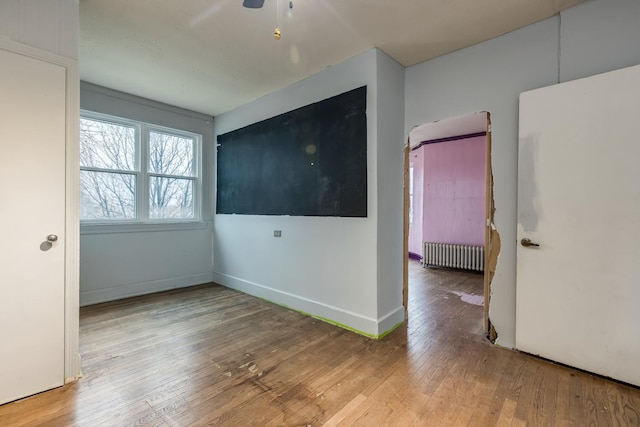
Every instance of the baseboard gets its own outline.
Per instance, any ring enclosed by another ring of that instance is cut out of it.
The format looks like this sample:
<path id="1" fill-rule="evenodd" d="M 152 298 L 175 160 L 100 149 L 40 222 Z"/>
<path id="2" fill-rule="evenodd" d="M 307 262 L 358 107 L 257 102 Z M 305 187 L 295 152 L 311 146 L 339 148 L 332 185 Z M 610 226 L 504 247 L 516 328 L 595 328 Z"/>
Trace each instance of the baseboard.
<path id="1" fill-rule="evenodd" d="M 222 285 L 242 292 L 306 314 L 319 319 L 353 331 L 360 334 L 374 338 L 379 338 L 392 330 L 405 319 L 402 307 L 390 313 L 379 321 L 342 309 L 293 294 L 275 289 L 226 274 L 213 272 L 213 281 Z"/>
<path id="2" fill-rule="evenodd" d="M 386 315 L 378 319 L 378 337 L 382 338 L 394 330 L 400 325 L 404 322 L 405 318 L 404 312 L 404 307 L 400 306 L 390 312 Z"/>
<path id="3" fill-rule="evenodd" d="M 95 290 L 82 290 L 82 283 L 80 286 L 80 306 L 84 306 L 136 296 L 190 286 L 211 282 L 212 280 L 212 273 L 203 273 L 153 281 L 141 282 L 130 284 Z"/>

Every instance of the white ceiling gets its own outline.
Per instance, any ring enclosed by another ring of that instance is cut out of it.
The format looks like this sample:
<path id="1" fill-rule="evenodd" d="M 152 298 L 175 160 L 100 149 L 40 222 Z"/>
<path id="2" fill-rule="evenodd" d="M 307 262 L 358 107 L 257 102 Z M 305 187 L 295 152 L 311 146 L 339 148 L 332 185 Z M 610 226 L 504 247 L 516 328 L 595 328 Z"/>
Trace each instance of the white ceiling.
<path id="1" fill-rule="evenodd" d="M 438 139 L 472 134 L 487 131 L 488 123 L 486 111 L 472 114 L 449 118 L 419 125 L 412 128 L 409 135 L 410 147 L 415 147 L 422 142 Z"/>
<path id="2" fill-rule="evenodd" d="M 263 9 L 244 9 L 241 0 L 80 0 L 80 60 L 81 78 L 89 82 L 211 115 L 217 115 L 295 82 L 373 47 L 378 47 L 402 64 L 408 66 L 488 39 L 551 16 L 581 0 L 293 0 L 293 10 L 288 9 L 289 0 L 266 0 Z M 277 41 L 272 35 L 278 25 L 283 37 Z"/>

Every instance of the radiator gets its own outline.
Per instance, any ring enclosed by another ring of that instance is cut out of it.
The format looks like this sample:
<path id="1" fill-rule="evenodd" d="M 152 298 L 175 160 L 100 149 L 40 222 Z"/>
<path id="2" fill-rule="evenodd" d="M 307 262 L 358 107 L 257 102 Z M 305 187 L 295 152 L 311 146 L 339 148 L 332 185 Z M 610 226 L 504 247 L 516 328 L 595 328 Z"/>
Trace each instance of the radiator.
<path id="1" fill-rule="evenodd" d="M 484 267 L 484 246 L 477 246 L 454 244 L 429 242 L 425 242 L 423 257 L 424 267 L 433 266 L 445 267 L 478 271 L 483 271 Z"/>

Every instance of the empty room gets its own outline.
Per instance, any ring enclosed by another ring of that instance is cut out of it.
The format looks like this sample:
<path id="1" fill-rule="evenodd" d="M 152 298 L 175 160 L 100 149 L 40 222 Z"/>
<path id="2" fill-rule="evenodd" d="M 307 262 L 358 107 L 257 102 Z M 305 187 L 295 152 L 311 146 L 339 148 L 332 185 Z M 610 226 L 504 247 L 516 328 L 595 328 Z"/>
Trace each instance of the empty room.
<path id="1" fill-rule="evenodd" d="M 0 4 L 0 189 L 3 244 L 0 255 L 0 419 L 1 426 L 251 426 L 640 425 L 640 318 L 636 263 L 640 231 L 639 150 L 634 126 L 640 110 L 640 4 L 635 0 L 342 1 L 334 0 L 135 0 L 3 0 Z M 449 262 L 464 263 L 462 270 L 451 269 Z"/>

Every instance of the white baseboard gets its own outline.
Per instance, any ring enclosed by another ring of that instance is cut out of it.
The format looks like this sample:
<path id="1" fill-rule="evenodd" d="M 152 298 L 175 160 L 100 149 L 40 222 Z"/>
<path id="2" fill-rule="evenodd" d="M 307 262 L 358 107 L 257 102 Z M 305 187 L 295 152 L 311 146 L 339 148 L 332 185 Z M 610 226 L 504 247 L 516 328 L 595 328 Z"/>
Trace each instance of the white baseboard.
<path id="1" fill-rule="evenodd" d="M 392 331 L 396 327 L 400 324 L 404 322 L 405 318 L 405 312 L 404 307 L 400 306 L 386 315 L 378 319 L 378 336 L 383 336 Z"/>
<path id="2" fill-rule="evenodd" d="M 377 338 L 404 320 L 404 312 L 402 307 L 388 314 L 380 321 L 329 305 L 314 301 L 307 298 L 272 288 L 222 273 L 213 272 L 213 281 L 230 288 L 293 309 L 364 335 Z M 389 324 L 388 328 L 384 329 Z"/>
<path id="3" fill-rule="evenodd" d="M 82 290 L 82 283 L 80 286 L 80 306 L 84 306 L 136 296 L 190 286 L 212 282 L 212 272 L 203 273 L 153 281 L 142 282 L 94 290 Z"/>

